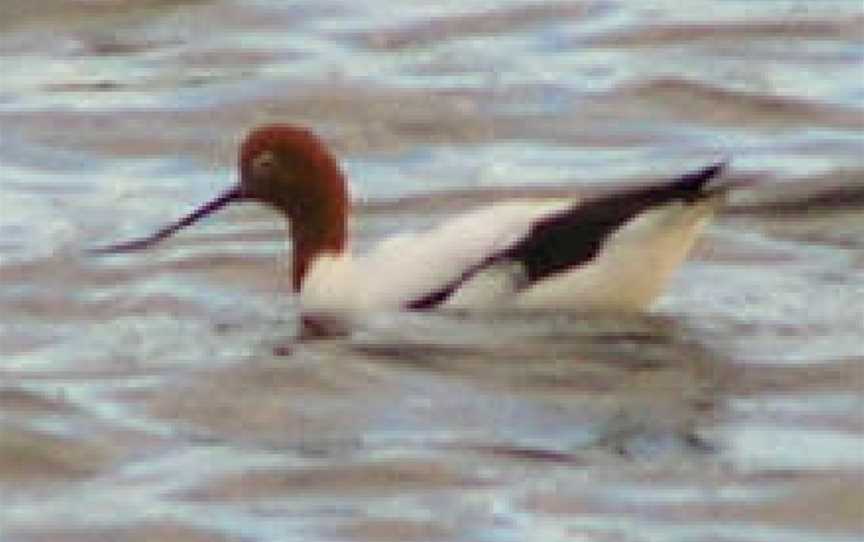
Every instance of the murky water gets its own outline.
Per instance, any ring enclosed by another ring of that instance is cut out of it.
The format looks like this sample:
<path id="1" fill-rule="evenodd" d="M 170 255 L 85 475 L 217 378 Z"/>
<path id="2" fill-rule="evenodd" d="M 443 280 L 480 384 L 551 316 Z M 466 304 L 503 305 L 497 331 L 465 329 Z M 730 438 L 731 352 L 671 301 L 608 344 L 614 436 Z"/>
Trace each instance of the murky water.
<path id="1" fill-rule="evenodd" d="M 864 536 L 864 393 L 864 12 L 859 1 L 530 2 L 521 0 L 428 2 L 133 1 L 0 1 L 0 165 L 0 540 L 7 541 L 619 541 L 852 541 Z M 353 337 L 308 343 L 295 341 L 296 309 L 287 291 L 284 225 L 266 209 L 238 206 L 148 253 L 94 259 L 83 248 L 150 232 L 233 182 L 234 147 L 248 126 L 276 121 L 309 124 L 325 137 L 344 161 L 358 206 L 354 228 L 360 249 L 397 229 L 422 227 L 465 207 L 504 197 L 576 192 L 676 174 L 722 156 L 733 158 L 734 175 L 761 178 L 763 185 L 742 192 L 705 237 L 653 314 L 627 321 L 572 314 L 528 314 L 470 318 L 449 314 L 375 315 Z"/>

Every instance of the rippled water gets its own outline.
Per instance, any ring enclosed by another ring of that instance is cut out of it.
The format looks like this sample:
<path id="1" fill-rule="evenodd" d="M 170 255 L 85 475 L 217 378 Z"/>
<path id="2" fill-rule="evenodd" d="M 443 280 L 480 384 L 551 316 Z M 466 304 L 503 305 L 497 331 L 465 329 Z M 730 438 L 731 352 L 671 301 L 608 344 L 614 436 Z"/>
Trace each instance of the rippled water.
<path id="1" fill-rule="evenodd" d="M 864 7 L 849 1 L 532 2 L 520 0 L 443 2 L 107 1 L 45 0 L 28 4 L 0 2 L 0 354 L 0 540 L 7 541 L 427 541 L 852 541 L 864 536 L 864 78 Z M 233 183 L 234 147 L 246 129 L 264 121 L 313 125 L 344 161 L 358 206 L 354 229 L 360 249 L 397 229 L 423 227 L 464 208 L 496 199 L 579 192 L 673 175 L 720 157 L 731 157 L 735 176 L 761 178 L 762 185 L 742 192 L 708 233 L 652 315 L 626 321 L 570 314 L 529 314 L 468 318 L 449 314 L 375 315 L 352 338 L 296 342 L 294 305 L 287 288 L 284 225 L 265 209 L 249 206 L 228 211 L 146 254 L 99 258 L 83 255 L 82 248 L 146 233 Z"/>

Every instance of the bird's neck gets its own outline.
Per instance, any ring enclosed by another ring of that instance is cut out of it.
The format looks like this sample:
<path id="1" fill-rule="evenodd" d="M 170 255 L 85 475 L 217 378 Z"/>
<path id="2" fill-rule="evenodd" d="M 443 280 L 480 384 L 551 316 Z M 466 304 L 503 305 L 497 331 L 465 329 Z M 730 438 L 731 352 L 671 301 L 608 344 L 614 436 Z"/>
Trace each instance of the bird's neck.
<path id="1" fill-rule="evenodd" d="M 291 221 L 291 238 L 293 245 L 292 287 L 295 292 L 300 292 L 305 277 L 317 257 L 327 254 L 339 254 L 345 250 L 347 237 L 348 198 L 343 184 L 341 186 L 302 200 L 291 205 L 288 214 Z"/>

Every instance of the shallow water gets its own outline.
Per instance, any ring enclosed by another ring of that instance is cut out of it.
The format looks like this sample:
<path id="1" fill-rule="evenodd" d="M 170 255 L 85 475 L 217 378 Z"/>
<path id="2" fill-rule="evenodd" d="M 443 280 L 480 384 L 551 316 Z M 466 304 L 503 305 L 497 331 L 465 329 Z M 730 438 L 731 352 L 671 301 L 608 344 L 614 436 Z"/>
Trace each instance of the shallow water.
<path id="1" fill-rule="evenodd" d="M 0 0 L 0 127 L 0 541 L 409 541 L 852 541 L 864 536 L 864 144 L 863 9 L 858 1 L 525 2 L 385 2 L 149 1 L 81 2 L 54 0 L 28 4 Z M 298 343 L 294 302 L 287 292 L 284 226 L 267 210 L 248 205 L 227 211 L 148 253 L 94 259 L 82 249 L 147 233 L 233 183 L 234 146 L 248 126 L 276 121 L 311 124 L 344 160 L 358 206 L 354 228 L 360 250 L 396 229 L 420 228 L 469 206 L 499 199 L 585 192 L 672 175 L 730 156 L 735 177 L 760 179 L 761 185 L 741 191 L 698 246 L 652 315 L 616 320 L 576 314 L 506 314 L 472 318 L 454 314 L 371 315 L 367 326 L 348 338 Z"/>

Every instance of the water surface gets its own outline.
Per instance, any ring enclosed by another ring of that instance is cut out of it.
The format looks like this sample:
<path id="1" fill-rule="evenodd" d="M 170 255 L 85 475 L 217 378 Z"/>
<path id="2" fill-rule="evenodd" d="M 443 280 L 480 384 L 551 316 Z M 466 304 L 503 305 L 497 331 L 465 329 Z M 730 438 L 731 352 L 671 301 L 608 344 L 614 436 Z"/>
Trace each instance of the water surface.
<path id="1" fill-rule="evenodd" d="M 533 2 L 518 0 L 451 2 L 277 2 L 242 0 L 76 2 L 53 0 L 32 5 L 0 0 L 0 127 L 0 539 L 14 541 L 410 541 L 853 541 L 864 537 L 864 142 L 863 11 L 858 1 Z M 94 259 L 82 249 L 147 233 L 234 183 L 234 147 L 247 128 L 265 122 L 293 122 L 314 126 L 344 162 L 356 203 L 354 231 L 360 251 L 393 231 L 427 226 L 465 208 L 502 198 L 585 193 L 679 174 L 721 157 L 731 157 L 734 176 L 762 181 L 737 195 L 696 249 L 652 314 L 626 319 L 575 314 L 375 315 L 350 338 L 297 342 L 295 305 L 287 289 L 288 250 L 283 225 L 272 212 L 252 205 L 233 208 L 148 253 Z"/>

